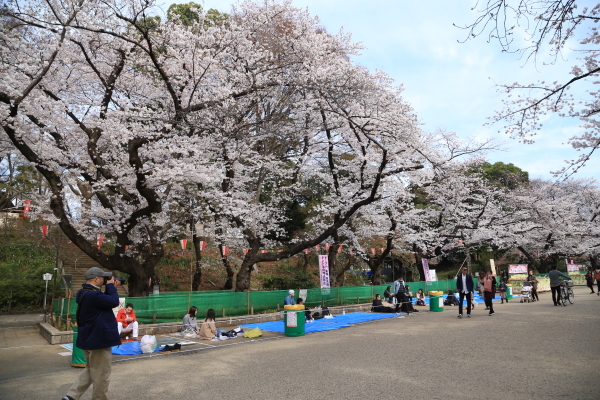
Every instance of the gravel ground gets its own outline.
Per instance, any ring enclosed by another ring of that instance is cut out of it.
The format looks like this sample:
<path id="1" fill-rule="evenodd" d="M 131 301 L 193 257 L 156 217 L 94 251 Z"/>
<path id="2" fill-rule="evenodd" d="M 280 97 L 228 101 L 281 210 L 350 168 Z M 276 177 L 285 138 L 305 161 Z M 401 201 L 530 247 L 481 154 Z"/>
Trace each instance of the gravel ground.
<path id="1" fill-rule="evenodd" d="M 548 293 L 540 294 L 541 302 L 521 305 L 517 299 L 505 304 L 495 303 L 496 316 L 489 317 L 481 305 L 470 318 L 457 319 L 457 306 L 440 313 L 423 312 L 409 317 L 376 321 L 338 330 L 311 334 L 296 339 L 272 335 L 262 340 L 239 342 L 232 340 L 216 347 L 203 346 L 198 350 L 133 360 L 114 360 L 108 399 L 202 399 L 206 398 L 315 399 L 514 399 L 600 399 L 600 347 L 597 342 L 600 325 L 600 297 L 589 294 L 587 287 L 575 287 L 576 304 L 554 307 Z M 58 355 L 63 349 L 58 346 L 0 347 L 0 399 L 60 399 L 81 370 L 69 367 L 70 358 Z M 81 400 L 91 399 L 91 393 L 86 393 Z M 0 330 L 5 329 L 0 316 Z"/>

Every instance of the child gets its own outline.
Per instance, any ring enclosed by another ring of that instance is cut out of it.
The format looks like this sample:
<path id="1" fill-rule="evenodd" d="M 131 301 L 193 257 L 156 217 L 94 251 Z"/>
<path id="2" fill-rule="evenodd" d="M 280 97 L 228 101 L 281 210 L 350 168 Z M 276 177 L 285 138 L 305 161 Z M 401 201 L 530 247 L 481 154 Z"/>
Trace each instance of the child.
<path id="1" fill-rule="evenodd" d="M 505 300 L 507 303 L 508 301 L 506 297 L 506 293 L 507 287 L 505 282 L 503 281 L 502 280 L 499 286 L 499 290 L 502 302 L 500 303 L 503 304 Z"/>
<path id="2" fill-rule="evenodd" d="M 418 289 L 418 291 L 416 295 L 416 305 L 421 306 L 425 306 L 426 304 L 424 298 L 425 300 L 423 289 Z"/>

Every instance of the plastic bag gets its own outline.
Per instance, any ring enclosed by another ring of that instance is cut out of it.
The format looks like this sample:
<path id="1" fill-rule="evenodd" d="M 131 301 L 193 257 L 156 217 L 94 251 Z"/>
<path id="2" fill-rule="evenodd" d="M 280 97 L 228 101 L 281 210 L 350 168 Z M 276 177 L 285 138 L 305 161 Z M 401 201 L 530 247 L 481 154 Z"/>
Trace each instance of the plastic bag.
<path id="1" fill-rule="evenodd" d="M 183 338 L 196 338 L 198 337 L 196 333 L 193 329 L 186 329 L 181 333 Z"/>
<path id="2" fill-rule="evenodd" d="M 262 336 L 262 333 L 260 329 L 258 328 L 254 328 L 254 329 L 247 331 L 243 334 L 244 337 L 249 338 L 254 338 Z"/>
<path id="3" fill-rule="evenodd" d="M 140 341 L 140 348 L 143 354 L 144 353 L 152 353 L 156 350 L 157 346 L 157 341 L 155 336 L 153 335 L 144 335 Z"/>

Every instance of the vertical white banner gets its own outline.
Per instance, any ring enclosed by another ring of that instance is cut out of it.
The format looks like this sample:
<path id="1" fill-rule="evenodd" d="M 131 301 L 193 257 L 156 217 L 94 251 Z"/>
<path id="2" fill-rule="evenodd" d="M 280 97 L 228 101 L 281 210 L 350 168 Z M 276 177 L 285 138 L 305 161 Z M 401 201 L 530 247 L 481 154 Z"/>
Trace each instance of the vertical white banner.
<path id="1" fill-rule="evenodd" d="M 328 259 L 328 255 L 320 255 L 318 256 L 319 260 L 320 280 L 321 285 L 321 289 L 328 288 L 330 288 L 329 271 Z"/>
<path id="2" fill-rule="evenodd" d="M 302 298 L 306 303 L 307 298 L 307 294 L 308 290 L 306 289 L 300 289 L 299 292 L 299 297 Z"/>
<path id="3" fill-rule="evenodd" d="M 428 260 L 424 258 L 422 258 L 422 263 L 425 276 L 425 281 L 431 281 L 430 273 L 429 268 Z"/>
<path id="4" fill-rule="evenodd" d="M 492 275 L 496 276 L 497 275 L 496 272 L 495 263 L 494 259 L 490 259 L 490 267 L 492 271 Z"/>

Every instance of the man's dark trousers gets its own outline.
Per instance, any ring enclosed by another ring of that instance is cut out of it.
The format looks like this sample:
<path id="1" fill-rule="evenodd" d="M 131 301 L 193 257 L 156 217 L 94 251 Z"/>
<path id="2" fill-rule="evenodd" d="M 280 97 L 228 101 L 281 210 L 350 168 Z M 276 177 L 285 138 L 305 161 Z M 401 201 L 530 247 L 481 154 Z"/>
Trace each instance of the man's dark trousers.
<path id="1" fill-rule="evenodd" d="M 459 314 L 462 315 L 463 313 L 463 301 L 466 296 L 467 302 L 467 315 L 470 315 L 471 311 L 472 303 L 472 294 L 471 292 L 467 293 L 465 293 L 461 291 L 459 294 Z"/>

